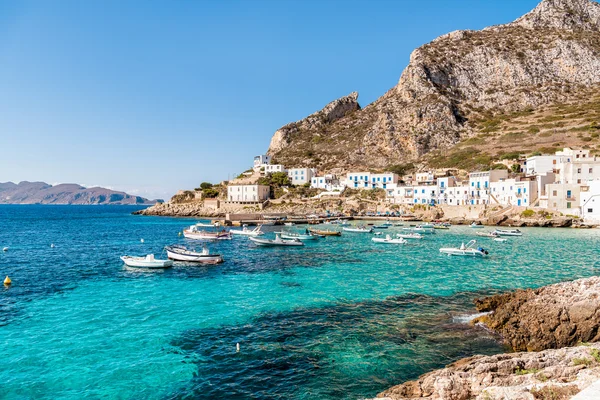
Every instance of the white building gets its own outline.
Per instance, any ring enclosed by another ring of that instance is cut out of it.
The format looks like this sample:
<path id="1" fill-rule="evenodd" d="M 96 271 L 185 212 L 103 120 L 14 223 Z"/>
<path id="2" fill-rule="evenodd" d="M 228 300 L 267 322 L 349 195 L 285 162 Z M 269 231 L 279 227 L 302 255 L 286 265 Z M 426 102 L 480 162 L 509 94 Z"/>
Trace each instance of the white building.
<path id="1" fill-rule="evenodd" d="M 270 164 L 271 160 L 271 157 L 267 155 L 260 155 L 254 157 L 254 161 L 253 168 L 254 170 L 258 170 L 263 167 Z"/>
<path id="2" fill-rule="evenodd" d="M 498 170 L 493 170 L 481 172 L 474 172 L 469 174 L 470 204 L 474 205 L 485 204 L 490 204 L 490 200 L 495 203 L 499 203 L 494 198 L 490 199 L 490 183 L 499 181 L 501 179 L 508 179 L 508 171 L 504 169 L 500 169 Z"/>
<path id="3" fill-rule="evenodd" d="M 558 159 L 555 165 L 554 170 L 556 177 L 556 182 L 568 184 L 585 184 L 590 181 L 600 178 L 600 160 L 589 154 L 589 150 L 574 150 L 566 148 L 556 153 Z"/>
<path id="4" fill-rule="evenodd" d="M 554 155 L 542 155 L 536 156 L 528 157 L 525 162 L 525 171 L 526 175 L 530 176 L 535 175 L 542 175 L 553 171 L 558 160 L 558 156 Z"/>
<path id="5" fill-rule="evenodd" d="M 264 165 L 264 172 L 265 174 L 279 172 L 283 172 L 283 173 L 287 172 L 287 169 L 283 166 L 285 165 L 277 164 L 266 164 L 268 165 Z"/>
<path id="6" fill-rule="evenodd" d="M 232 185 L 228 186 L 228 193 L 227 198 L 229 202 L 244 203 L 259 203 L 269 199 L 270 191 L 270 187 L 263 185 L 254 184 L 252 185 Z"/>
<path id="7" fill-rule="evenodd" d="M 377 188 L 387 190 L 392 190 L 396 188 L 398 183 L 398 175 L 394 173 L 373 174 L 369 172 L 355 172 L 353 173 L 348 173 L 346 181 L 346 187 L 358 189 L 375 189 Z"/>
<path id="8" fill-rule="evenodd" d="M 434 185 L 418 185 L 412 187 L 413 191 L 413 204 L 429 205 L 433 205 L 437 204 L 439 191 L 438 186 Z"/>
<path id="9" fill-rule="evenodd" d="M 539 207 L 546 208 L 558 211 L 564 214 L 576 215 L 580 216 L 580 197 L 581 185 L 573 184 L 554 183 L 546 185 L 546 195 L 540 197 Z"/>
<path id="10" fill-rule="evenodd" d="M 291 168 L 287 170 L 288 176 L 290 180 L 293 185 L 302 185 L 311 182 L 312 177 L 316 174 L 316 170 L 309 168 Z"/>
<path id="11" fill-rule="evenodd" d="M 387 197 L 389 197 L 389 202 L 396 204 L 413 204 L 414 192 L 412 186 L 396 186 L 392 191 L 392 195 Z"/>
<path id="12" fill-rule="evenodd" d="M 346 186 L 342 185 L 336 175 L 332 174 L 328 174 L 323 176 L 313 176 L 311 179 L 311 187 L 314 188 L 323 189 L 329 191 L 342 191 Z"/>
<path id="13" fill-rule="evenodd" d="M 585 223 L 598 224 L 600 223 L 600 180 L 589 181 L 587 185 L 581 187 L 580 196 L 580 202 L 581 216 Z"/>
<path id="14" fill-rule="evenodd" d="M 508 179 L 502 179 L 490 183 L 491 195 L 499 204 L 506 205 L 527 206 L 531 206 L 533 201 L 537 200 L 538 194 L 538 190 L 537 181 L 533 179 L 528 180 Z"/>
<path id="15" fill-rule="evenodd" d="M 420 172 L 415 174 L 415 180 L 416 184 L 434 184 L 436 179 L 434 173 L 430 171 L 426 171 L 428 172 Z"/>
<path id="16" fill-rule="evenodd" d="M 444 193 L 440 193 L 440 204 L 457 205 L 465 205 L 469 204 L 470 197 L 469 192 L 469 185 L 456 185 L 448 188 L 444 190 Z"/>

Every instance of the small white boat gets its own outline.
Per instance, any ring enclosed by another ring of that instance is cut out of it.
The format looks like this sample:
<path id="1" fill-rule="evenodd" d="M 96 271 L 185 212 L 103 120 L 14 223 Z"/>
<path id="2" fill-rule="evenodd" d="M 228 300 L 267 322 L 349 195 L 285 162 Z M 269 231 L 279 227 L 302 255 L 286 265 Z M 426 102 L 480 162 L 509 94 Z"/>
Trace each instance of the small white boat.
<path id="1" fill-rule="evenodd" d="M 475 234 L 478 236 L 482 237 L 486 237 L 497 238 L 498 236 L 498 234 L 493 231 L 491 232 L 476 232 Z"/>
<path id="2" fill-rule="evenodd" d="M 297 239 L 291 240 L 285 240 L 281 238 L 277 233 L 275 239 L 269 239 L 253 237 L 249 237 L 249 240 L 260 246 L 270 246 L 272 247 L 277 246 L 304 246 L 303 242 Z"/>
<path id="3" fill-rule="evenodd" d="M 385 235 L 387 236 L 384 238 L 380 238 L 376 237 L 372 238 L 372 241 L 376 243 L 393 244 L 404 244 L 408 242 L 405 239 L 401 238 L 393 238 L 389 235 Z"/>
<path id="4" fill-rule="evenodd" d="M 231 229 L 230 228 L 229 233 L 236 235 L 255 236 L 260 236 L 265 234 L 261 231 L 262 225 L 259 225 L 253 229 L 248 229 L 248 225 L 244 225 L 241 230 L 235 230 Z"/>
<path id="5" fill-rule="evenodd" d="M 405 239 L 422 239 L 424 236 L 418 233 L 414 232 L 415 233 L 409 233 L 403 234 L 405 233 L 400 233 L 396 234 L 397 237 Z"/>
<path id="6" fill-rule="evenodd" d="M 478 224 L 474 222 L 469 225 L 472 228 L 483 228 L 486 226 L 479 224 Z"/>
<path id="7" fill-rule="evenodd" d="M 201 240 L 229 240 L 233 237 L 230 233 L 224 230 L 219 232 L 211 232 L 202 230 L 198 230 L 196 226 L 194 225 L 189 228 L 183 231 L 184 237 L 188 239 Z"/>
<path id="8" fill-rule="evenodd" d="M 349 232 L 360 233 L 369 233 L 373 232 L 373 228 L 365 226 L 358 226 L 356 227 L 342 227 L 343 231 Z"/>
<path id="9" fill-rule="evenodd" d="M 315 240 L 319 239 L 319 236 L 311 234 L 310 233 L 310 232 L 303 234 L 292 232 L 277 232 L 280 236 L 282 239 L 291 240 L 295 240 L 295 239 L 303 241 L 304 240 Z"/>
<path id="10" fill-rule="evenodd" d="M 208 264 L 215 264 L 222 263 L 223 259 L 221 255 L 217 254 L 210 254 L 209 250 L 205 246 L 201 252 L 197 252 L 189 250 L 185 247 L 180 245 L 172 245 L 170 246 L 166 246 L 165 249 L 167 253 L 168 258 L 172 260 L 190 262 Z"/>
<path id="11" fill-rule="evenodd" d="M 436 233 L 434 228 L 433 225 L 429 224 L 425 224 L 423 225 L 418 225 L 411 230 L 414 232 L 416 232 L 424 234 L 434 234 Z"/>
<path id="12" fill-rule="evenodd" d="M 372 227 L 375 229 L 388 229 L 389 227 L 388 225 L 382 224 L 380 225 L 376 225 Z"/>
<path id="13" fill-rule="evenodd" d="M 155 259 L 154 254 L 150 254 L 144 257 L 124 256 L 119 257 L 128 267 L 145 268 L 153 269 L 168 268 L 173 265 L 173 261 L 169 260 L 165 260 Z"/>
<path id="14" fill-rule="evenodd" d="M 284 225 L 287 226 L 292 226 L 295 224 L 292 222 L 285 222 Z"/>
<path id="15" fill-rule="evenodd" d="M 508 230 L 503 230 L 497 229 L 493 232 L 500 236 L 522 236 L 522 232 L 518 229 Z"/>
<path id="16" fill-rule="evenodd" d="M 493 239 L 494 241 L 499 242 L 504 242 L 508 241 L 508 239 L 499 237 L 497 237 Z"/>
<path id="17" fill-rule="evenodd" d="M 463 242 L 459 248 L 439 248 L 440 253 L 449 255 L 450 256 L 462 256 L 483 257 L 487 256 L 488 252 L 484 249 L 480 247 L 475 248 L 476 240 L 472 240 L 465 245 Z"/>
<path id="18" fill-rule="evenodd" d="M 221 225 L 218 223 L 197 223 L 196 226 L 199 227 L 217 227 Z"/>
<path id="19" fill-rule="evenodd" d="M 419 225 L 416 226 L 418 227 L 426 229 L 433 229 L 434 227 L 435 226 L 431 223 L 423 223 Z"/>

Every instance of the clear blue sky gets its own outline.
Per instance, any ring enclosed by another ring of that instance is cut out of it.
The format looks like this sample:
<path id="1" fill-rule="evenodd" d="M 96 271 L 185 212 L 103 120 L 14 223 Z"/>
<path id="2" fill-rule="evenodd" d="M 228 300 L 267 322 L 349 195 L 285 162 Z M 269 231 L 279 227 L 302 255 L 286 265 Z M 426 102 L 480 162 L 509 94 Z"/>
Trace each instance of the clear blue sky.
<path id="1" fill-rule="evenodd" d="M 34 180 L 100 185 L 152 197 L 168 198 L 179 188 L 193 188 L 203 181 L 221 181 L 250 167 L 254 155 L 266 152 L 272 133 L 286 123 L 303 118 L 338 97 L 357 91 L 364 107 L 396 84 L 412 50 L 440 35 L 458 29 L 478 29 L 494 24 L 507 23 L 535 7 L 537 0 L 495 0 L 267 1 L 0 1 L 0 181 Z"/>

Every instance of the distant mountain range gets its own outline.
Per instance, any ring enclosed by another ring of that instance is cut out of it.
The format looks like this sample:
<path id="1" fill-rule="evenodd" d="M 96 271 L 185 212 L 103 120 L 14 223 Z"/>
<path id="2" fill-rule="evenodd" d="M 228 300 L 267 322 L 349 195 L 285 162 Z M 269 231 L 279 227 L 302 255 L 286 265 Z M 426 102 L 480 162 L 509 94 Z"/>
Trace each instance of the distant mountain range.
<path id="1" fill-rule="evenodd" d="M 143 197 L 130 195 L 126 193 L 99 187 L 86 188 L 77 184 L 59 184 L 54 186 L 43 182 L 30 182 L 24 181 L 17 184 L 12 182 L 0 183 L 0 204 L 49 204 L 96 205 L 103 205 L 107 204 L 116 205 L 150 205 L 163 200 L 150 200 Z"/>

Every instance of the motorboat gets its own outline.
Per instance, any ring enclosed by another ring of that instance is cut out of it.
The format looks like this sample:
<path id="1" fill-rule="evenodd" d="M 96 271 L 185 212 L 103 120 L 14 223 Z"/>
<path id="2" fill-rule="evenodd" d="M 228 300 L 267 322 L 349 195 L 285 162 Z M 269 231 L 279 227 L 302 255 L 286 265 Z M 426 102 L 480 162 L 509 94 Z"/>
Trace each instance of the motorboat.
<path id="1" fill-rule="evenodd" d="M 497 237 L 493 239 L 494 241 L 499 242 L 504 242 L 508 241 L 508 239 L 499 237 Z"/>
<path id="2" fill-rule="evenodd" d="M 373 228 L 372 227 L 362 226 L 358 226 L 354 227 L 344 227 L 343 230 L 347 232 L 360 233 L 371 233 L 373 232 Z"/>
<path id="3" fill-rule="evenodd" d="M 417 225 L 416 227 L 412 228 L 412 231 L 417 232 L 424 234 L 434 234 L 435 232 L 434 228 L 433 230 L 433 225 L 427 224 L 423 224 L 421 225 Z"/>
<path id="4" fill-rule="evenodd" d="M 485 226 L 481 224 L 477 224 L 476 222 L 472 222 L 469 226 L 471 227 L 469 228 L 484 228 Z"/>
<path id="5" fill-rule="evenodd" d="M 169 260 L 165 260 L 155 259 L 154 254 L 150 254 L 143 257 L 127 256 L 127 255 L 119 257 L 127 266 L 132 267 L 138 268 L 159 269 L 172 267 L 173 261 Z"/>
<path id="6" fill-rule="evenodd" d="M 428 223 L 423 223 L 419 225 L 416 226 L 426 229 L 432 229 L 436 226 L 434 224 Z"/>
<path id="7" fill-rule="evenodd" d="M 212 228 L 220 226 L 221 225 L 217 222 L 215 223 L 199 223 L 195 224 L 195 226 L 200 227 L 210 227 Z"/>
<path id="8" fill-rule="evenodd" d="M 461 256 L 484 257 L 489 254 L 488 251 L 480 247 L 475 248 L 476 240 L 472 240 L 465 245 L 463 242 L 459 248 L 439 248 L 440 253 L 449 255 L 450 256 Z"/>
<path id="9" fill-rule="evenodd" d="M 304 246 L 303 242 L 297 239 L 291 240 L 285 240 L 281 238 L 277 233 L 275 239 L 270 239 L 254 237 L 249 237 L 249 240 L 260 246 L 268 246 L 272 247 L 277 246 Z"/>
<path id="10" fill-rule="evenodd" d="M 201 240 L 229 240 L 233 237 L 230 233 L 224 230 L 217 232 L 211 232 L 203 230 L 198 230 L 196 226 L 192 225 L 187 229 L 183 231 L 184 237 L 188 239 Z"/>
<path id="11" fill-rule="evenodd" d="M 215 264 L 222 263 L 223 259 L 221 255 L 217 254 L 210 254 L 209 250 L 205 246 L 201 252 L 196 252 L 188 249 L 184 246 L 178 245 L 165 246 L 166 253 L 169 259 L 177 261 L 193 262 L 197 263 L 210 264 Z"/>
<path id="12" fill-rule="evenodd" d="M 372 238 L 372 241 L 376 243 L 393 244 L 404 244 L 408 242 L 405 239 L 401 238 L 393 238 L 389 235 L 385 235 L 387 236 L 385 238 L 381 238 L 377 237 Z"/>
<path id="13" fill-rule="evenodd" d="M 341 236 L 341 231 L 333 230 L 328 230 L 330 229 L 325 230 L 317 229 L 308 229 L 308 231 L 312 234 L 320 235 L 325 236 Z"/>
<path id="14" fill-rule="evenodd" d="M 320 237 L 315 235 L 314 235 L 307 231 L 307 232 L 303 234 L 294 232 L 287 232 L 281 231 L 283 232 L 276 232 L 282 237 L 280 238 L 290 240 L 294 240 L 296 239 L 301 241 L 306 240 L 316 240 Z"/>
<path id="15" fill-rule="evenodd" d="M 255 236 L 260 236 L 265 234 L 261 231 L 262 225 L 259 225 L 253 229 L 248 228 L 248 225 L 244 224 L 241 230 L 235 230 L 231 229 L 230 228 L 229 233 L 236 235 Z"/>
<path id="16" fill-rule="evenodd" d="M 449 230 L 450 228 L 451 227 L 444 225 L 440 224 L 436 224 L 432 227 L 435 229 L 440 230 Z"/>
<path id="17" fill-rule="evenodd" d="M 500 236 L 522 236 L 522 232 L 518 229 L 506 230 L 504 230 L 497 229 L 493 232 Z"/>
<path id="18" fill-rule="evenodd" d="M 486 237 L 497 238 L 498 236 L 498 234 L 493 231 L 491 232 L 476 232 L 475 234 L 478 236 L 482 237 Z"/>
<path id="19" fill-rule="evenodd" d="M 421 234 L 414 232 L 412 233 L 400 233 L 396 234 L 396 238 L 397 237 L 405 239 L 422 239 L 424 236 Z"/>
<path id="20" fill-rule="evenodd" d="M 292 226 L 295 224 L 292 222 L 285 222 L 284 225 L 287 226 Z"/>

